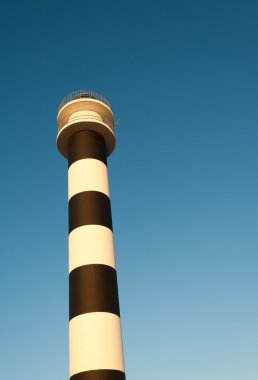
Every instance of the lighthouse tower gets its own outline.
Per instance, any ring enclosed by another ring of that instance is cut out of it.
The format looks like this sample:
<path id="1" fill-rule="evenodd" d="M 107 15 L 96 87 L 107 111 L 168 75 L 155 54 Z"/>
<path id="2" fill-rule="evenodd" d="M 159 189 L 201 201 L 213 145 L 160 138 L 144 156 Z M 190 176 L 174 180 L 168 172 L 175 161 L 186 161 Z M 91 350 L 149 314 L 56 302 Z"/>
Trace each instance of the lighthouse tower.
<path id="1" fill-rule="evenodd" d="M 57 146 L 61 154 L 68 159 L 69 248 L 69 342 L 70 380 L 125 380 L 125 376 L 121 334 L 118 292 L 114 253 L 112 221 L 108 181 L 107 158 L 113 151 L 115 146 L 114 125 L 114 118 L 111 106 L 107 99 L 96 93 L 89 91 L 77 91 L 64 98 L 58 110 L 57 122 L 58 126 Z"/>

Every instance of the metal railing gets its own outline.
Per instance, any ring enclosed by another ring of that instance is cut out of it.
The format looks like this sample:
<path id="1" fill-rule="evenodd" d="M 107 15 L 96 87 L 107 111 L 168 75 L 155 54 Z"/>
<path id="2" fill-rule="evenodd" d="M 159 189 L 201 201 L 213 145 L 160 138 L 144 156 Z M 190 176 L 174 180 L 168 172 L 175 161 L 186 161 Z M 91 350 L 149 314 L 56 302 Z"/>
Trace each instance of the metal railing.
<path id="1" fill-rule="evenodd" d="M 85 98 L 89 98 L 98 100 L 104 103 L 111 109 L 112 109 L 112 107 L 110 103 L 104 96 L 99 93 L 93 91 L 87 90 L 78 90 L 69 94 L 65 97 L 63 98 L 59 107 L 58 110 L 59 111 L 63 106 L 71 101 L 78 99 Z"/>
<path id="2" fill-rule="evenodd" d="M 80 115 L 72 113 L 67 115 L 58 122 L 60 123 L 58 123 L 60 127 L 59 129 L 63 127 L 66 123 L 74 121 L 98 121 L 102 122 L 106 124 L 113 130 L 114 128 L 114 122 L 110 119 L 108 117 L 93 115 Z"/>

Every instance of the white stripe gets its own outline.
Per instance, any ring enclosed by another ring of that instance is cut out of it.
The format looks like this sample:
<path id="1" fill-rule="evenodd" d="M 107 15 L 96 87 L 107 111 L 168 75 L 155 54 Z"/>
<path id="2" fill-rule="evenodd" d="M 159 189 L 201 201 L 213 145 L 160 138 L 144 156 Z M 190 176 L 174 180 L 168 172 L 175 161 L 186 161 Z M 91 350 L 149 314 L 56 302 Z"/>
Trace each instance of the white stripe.
<path id="1" fill-rule="evenodd" d="M 108 228 L 104 226 L 98 225 L 87 225 L 76 228 L 70 232 L 69 236 L 69 273 L 74 269 L 78 267 L 83 265 L 94 264 L 103 264 L 108 265 L 115 268 L 114 248 L 113 239 L 113 235 L 112 231 Z"/>
<path id="2" fill-rule="evenodd" d="M 70 376 L 80 372 L 92 370 L 105 369 L 112 369 L 122 371 L 124 372 L 123 353 L 121 336 L 120 319 L 117 315 L 111 313 L 97 312 L 95 313 L 91 313 L 83 314 L 72 319 L 69 325 L 69 337 L 70 343 L 69 347 L 70 351 Z"/>
<path id="3" fill-rule="evenodd" d="M 109 196 L 108 175 L 107 171 L 107 167 L 101 160 L 87 158 L 75 161 L 69 168 L 68 173 L 68 200 L 74 195 L 80 192 L 85 191 L 98 191 L 103 193 Z"/>

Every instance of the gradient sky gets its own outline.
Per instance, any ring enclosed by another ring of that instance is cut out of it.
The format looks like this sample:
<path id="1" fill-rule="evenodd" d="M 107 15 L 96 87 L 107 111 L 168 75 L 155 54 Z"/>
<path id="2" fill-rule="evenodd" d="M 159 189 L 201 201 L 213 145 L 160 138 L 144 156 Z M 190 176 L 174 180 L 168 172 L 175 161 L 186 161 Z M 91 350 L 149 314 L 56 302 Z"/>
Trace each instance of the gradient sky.
<path id="1" fill-rule="evenodd" d="M 58 153 L 55 142 L 57 132 L 56 115 L 60 101 L 68 93 L 78 89 L 89 89 L 99 91 L 110 100 L 119 123 L 116 129 L 117 148 L 109 160 L 109 173 L 127 380 L 257 380 L 258 376 L 258 254 L 257 223 L 258 210 L 257 151 L 258 50 L 257 1 L 232 0 L 132 1 L 15 1 L 2 3 L 0 8 L 1 48 L 1 240 L 0 295 L 1 299 L 0 350 L 1 363 L 0 378 L 7 380 L 63 380 L 68 378 L 67 161 Z"/>

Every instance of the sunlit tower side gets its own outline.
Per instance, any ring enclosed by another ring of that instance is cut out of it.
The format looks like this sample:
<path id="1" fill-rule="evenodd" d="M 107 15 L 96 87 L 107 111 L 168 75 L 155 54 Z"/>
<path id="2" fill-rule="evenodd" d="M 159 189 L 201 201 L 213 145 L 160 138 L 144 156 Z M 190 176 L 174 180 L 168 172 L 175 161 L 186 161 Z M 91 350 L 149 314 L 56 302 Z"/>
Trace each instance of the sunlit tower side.
<path id="1" fill-rule="evenodd" d="M 61 154 L 68 159 L 68 193 L 69 215 L 69 367 L 71 380 L 125 380 L 125 376 L 120 323 L 120 315 L 114 252 L 113 235 L 107 166 L 107 158 L 115 148 L 114 117 L 110 103 L 101 95 L 88 91 L 77 91 L 64 98 L 58 110 L 57 122 L 58 126 L 57 145 Z"/>

